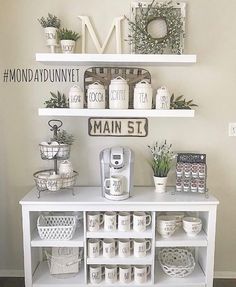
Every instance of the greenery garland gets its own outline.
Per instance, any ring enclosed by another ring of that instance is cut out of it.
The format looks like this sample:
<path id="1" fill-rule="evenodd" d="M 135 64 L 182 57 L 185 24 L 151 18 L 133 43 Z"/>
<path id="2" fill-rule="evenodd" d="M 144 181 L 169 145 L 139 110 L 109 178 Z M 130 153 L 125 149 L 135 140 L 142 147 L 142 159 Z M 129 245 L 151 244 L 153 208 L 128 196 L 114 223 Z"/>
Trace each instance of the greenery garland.
<path id="1" fill-rule="evenodd" d="M 129 39 L 128 40 L 130 44 L 134 45 L 136 53 L 145 54 L 163 54 L 168 46 L 172 54 L 181 54 L 182 50 L 181 36 L 183 32 L 183 22 L 181 14 L 171 1 L 164 3 L 159 3 L 154 0 L 145 8 L 139 2 L 139 8 L 138 12 L 135 17 L 135 23 L 126 17 L 128 21 L 130 34 L 128 35 Z M 167 33 L 164 37 L 158 38 L 153 38 L 148 31 L 148 25 L 155 20 L 164 20 L 167 26 Z"/>

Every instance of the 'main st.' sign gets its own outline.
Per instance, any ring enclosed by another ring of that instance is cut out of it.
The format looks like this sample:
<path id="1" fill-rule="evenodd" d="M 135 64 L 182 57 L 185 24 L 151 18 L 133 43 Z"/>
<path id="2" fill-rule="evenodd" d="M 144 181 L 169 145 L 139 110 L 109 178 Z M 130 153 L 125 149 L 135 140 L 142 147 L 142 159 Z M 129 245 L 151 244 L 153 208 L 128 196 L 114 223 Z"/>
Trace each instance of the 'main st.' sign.
<path id="1" fill-rule="evenodd" d="M 147 118 L 89 118 L 88 125 L 88 131 L 90 136 L 102 136 L 123 137 L 146 137 L 148 133 L 148 122 Z"/>

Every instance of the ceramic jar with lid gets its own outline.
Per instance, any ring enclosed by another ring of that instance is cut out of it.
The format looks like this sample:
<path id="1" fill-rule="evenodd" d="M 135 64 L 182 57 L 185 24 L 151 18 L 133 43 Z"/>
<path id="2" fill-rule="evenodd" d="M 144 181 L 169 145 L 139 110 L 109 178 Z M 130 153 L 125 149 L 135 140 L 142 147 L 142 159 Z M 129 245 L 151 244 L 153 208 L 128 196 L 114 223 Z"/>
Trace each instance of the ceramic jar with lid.
<path id="1" fill-rule="evenodd" d="M 152 107 L 152 89 L 151 85 L 148 80 L 143 80 L 141 81 L 135 85 L 134 92 L 134 99 L 133 106 L 134 104 L 134 109 L 151 109 Z"/>
<path id="2" fill-rule="evenodd" d="M 170 95 L 166 87 L 162 86 L 164 87 L 162 87 L 157 90 L 156 99 L 156 109 L 165 110 L 170 109 Z"/>
<path id="3" fill-rule="evenodd" d="M 62 178 L 67 178 L 72 176 L 73 174 L 73 167 L 71 162 L 67 160 L 65 160 L 61 162 L 59 168 L 59 173 Z"/>
<path id="4" fill-rule="evenodd" d="M 74 109 L 82 109 L 84 106 L 84 94 L 82 90 L 79 86 L 75 85 L 71 87 L 69 93 L 69 108 Z"/>
<path id="5" fill-rule="evenodd" d="M 106 104 L 105 97 L 105 89 L 103 85 L 98 82 L 96 82 L 94 83 L 89 85 L 87 93 L 87 107 L 90 109 L 105 109 L 105 102 Z"/>
<path id="6" fill-rule="evenodd" d="M 112 109 L 128 109 L 129 103 L 129 87 L 126 80 L 120 76 L 119 76 L 112 80 L 111 81 L 109 88 L 109 108 Z"/>

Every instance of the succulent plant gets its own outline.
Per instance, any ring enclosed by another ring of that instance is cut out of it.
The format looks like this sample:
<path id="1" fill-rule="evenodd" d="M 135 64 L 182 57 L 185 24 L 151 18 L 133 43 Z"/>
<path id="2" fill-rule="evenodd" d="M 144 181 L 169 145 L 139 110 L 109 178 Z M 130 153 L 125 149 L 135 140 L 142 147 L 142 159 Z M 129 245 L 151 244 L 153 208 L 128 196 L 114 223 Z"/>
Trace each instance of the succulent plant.
<path id="1" fill-rule="evenodd" d="M 59 29 L 60 27 L 60 19 L 57 18 L 57 16 L 53 15 L 49 13 L 48 12 L 48 16 L 46 18 L 44 17 L 40 17 L 42 18 L 38 19 L 39 22 L 43 28 L 49 27 L 53 27 Z"/>
<path id="2" fill-rule="evenodd" d="M 193 107 L 198 107 L 198 105 L 193 103 L 193 100 L 187 101 L 186 100 L 183 95 L 179 96 L 175 98 L 173 93 L 170 100 L 170 108 L 173 109 L 191 109 Z"/>
<path id="3" fill-rule="evenodd" d="M 43 103 L 46 105 L 46 108 L 68 108 L 69 106 L 68 100 L 66 96 L 58 91 L 57 94 L 55 94 L 51 92 L 50 93 L 52 97 L 48 100 Z"/>
<path id="4" fill-rule="evenodd" d="M 54 136 L 51 140 L 51 141 L 55 141 L 59 143 L 60 144 L 65 144 L 72 145 L 72 144 L 74 141 L 74 137 L 73 135 L 68 133 L 64 130 L 60 131 L 59 131 L 56 136 Z"/>
<path id="5" fill-rule="evenodd" d="M 79 39 L 80 35 L 78 33 L 74 32 L 71 30 L 69 30 L 64 28 L 59 30 L 58 31 L 58 39 L 61 40 L 71 40 L 75 41 Z"/>

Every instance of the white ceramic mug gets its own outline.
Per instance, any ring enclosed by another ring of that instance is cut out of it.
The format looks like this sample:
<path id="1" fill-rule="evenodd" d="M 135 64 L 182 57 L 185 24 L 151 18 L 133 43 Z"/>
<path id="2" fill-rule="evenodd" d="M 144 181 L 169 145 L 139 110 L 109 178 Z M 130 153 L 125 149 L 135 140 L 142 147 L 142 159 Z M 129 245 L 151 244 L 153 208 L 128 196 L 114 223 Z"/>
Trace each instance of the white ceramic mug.
<path id="1" fill-rule="evenodd" d="M 131 254 L 132 245 L 131 247 L 132 241 L 129 239 L 119 239 L 118 242 L 118 253 L 119 257 L 124 257 L 122 258 L 129 257 Z"/>
<path id="2" fill-rule="evenodd" d="M 102 269 L 101 265 L 90 265 L 89 269 L 90 283 L 93 284 L 97 284 L 101 283 L 102 279 L 102 278 L 104 275 L 103 271 L 102 273 Z"/>
<path id="3" fill-rule="evenodd" d="M 134 256 L 137 257 L 145 257 L 147 253 L 151 248 L 151 240 L 141 239 L 135 239 L 133 240 L 134 244 L 133 242 Z"/>
<path id="4" fill-rule="evenodd" d="M 151 224 L 151 215 L 147 214 L 144 212 L 134 212 L 133 215 L 133 230 L 138 232 L 142 232 L 145 231 L 147 226 Z"/>
<path id="5" fill-rule="evenodd" d="M 117 280 L 117 266 L 111 265 L 106 265 L 105 268 L 105 283 L 112 284 L 116 282 Z"/>
<path id="6" fill-rule="evenodd" d="M 105 212 L 104 215 L 104 230 L 107 231 L 115 231 L 116 229 L 117 221 L 117 217 L 116 212 Z"/>
<path id="7" fill-rule="evenodd" d="M 135 283 L 140 284 L 146 283 L 147 282 L 147 278 L 151 271 L 151 270 L 150 266 L 146 266 L 138 265 L 139 266 L 134 266 L 134 279 Z"/>
<path id="8" fill-rule="evenodd" d="M 123 181 L 124 183 L 124 177 L 119 175 L 113 175 L 109 178 L 105 179 L 104 184 L 105 189 L 110 190 L 110 194 L 116 196 L 122 195 L 124 191 L 124 186 Z M 108 184 L 109 182 L 109 186 Z"/>
<path id="9" fill-rule="evenodd" d="M 119 212 L 118 217 L 118 230 L 121 231 L 130 231 L 131 223 L 131 217 L 130 212 L 125 212 L 126 211 L 122 212 Z"/>
<path id="10" fill-rule="evenodd" d="M 96 239 L 90 238 L 92 239 L 88 239 L 88 257 L 90 258 L 94 258 L 99 256 L 100 252 L 100 251 L 102 248 L 102 240 Z"/>
<path id="11" fill-rule="evenodd" d="M 95 232 L 99 230 L 101 225 L 103 224 L 103 215 L 98 212 L 88 212 L 87 215 L 87 223 L 88 231 Z"/>
<path id="12" fill-rule="evenodd" d="M 75 85 L 71 87 L 69 93 L 69 108 L 74 109 L 83 109 L 84 105 L 84 94 L 82 90 L 79 86 Z"/>
<path id="13" fill-rule="evenodd" d="M 132 280 L 133 273 L 132 272 L 132 267 L 130 266 L 123 265 L 119 266 L 119 279 L 120 283 L 125 284 L 127 284 L 131 282 Z"/>
<path id="14" fill-rule="evenodd" d="M 116 254 L 116 248 L 117 250 L 116 244 L 116 240 L 114 239 L 107 238 L 103 239 L 103 256 L 107 258 L 110 258 L 115 256 Z"/>

